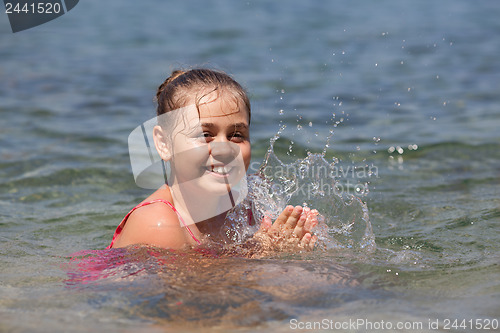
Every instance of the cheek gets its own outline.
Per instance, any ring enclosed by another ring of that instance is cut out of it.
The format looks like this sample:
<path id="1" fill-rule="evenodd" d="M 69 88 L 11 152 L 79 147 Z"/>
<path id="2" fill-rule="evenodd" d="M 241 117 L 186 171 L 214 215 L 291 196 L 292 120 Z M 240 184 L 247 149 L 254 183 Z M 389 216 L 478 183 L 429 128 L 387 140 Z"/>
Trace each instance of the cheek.
<path id="1" fill-rule="evenodd" d="M 251 159 L 251 149 L 250 144 L 241 147 L 241 149 L 242 155 L 245 167 L 245 171 L 248 171 Z"/>
<path id="2" fill-rule="evenodd" d="M 204 144 L 187 144 L 182 147 L 178 147 L 179 149 L 175 150 L 172 159 L 174 163 L 176 162 L 181 165 L 184 164 L 184 167 L 194 166 L 200 164 L 205 164 L 205 163 L 209 157 L 208 145 Z"/>

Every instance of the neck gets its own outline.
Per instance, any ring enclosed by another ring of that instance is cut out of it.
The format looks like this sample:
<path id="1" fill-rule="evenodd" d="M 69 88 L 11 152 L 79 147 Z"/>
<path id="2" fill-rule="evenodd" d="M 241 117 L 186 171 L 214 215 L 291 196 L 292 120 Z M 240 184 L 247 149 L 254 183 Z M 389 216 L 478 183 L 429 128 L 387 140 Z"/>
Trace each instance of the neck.
<path id="1" fill-rule="evenodd" d="M 225 219 L 227 212 L 225 212 L 218 215 L 197 223 L 195 224 L 198 229 L 202 234 L 209 235 L 212 240 L 216 241 L 220 241 L 227 240 L 223 228 L 225 224 Z"/>
<path id="2" fill-rule="evenodd" d="M 235 202 L 232 191 L 223 194 L 211 193 L 201 190 L 201 191 L 192 184 L 179 184 L 175 182 L 169 186 L 173 200 L 173 204 L 180 213 L 187 225 L 204 223 L 222 226 L 226 213 L 235 206 Z"/>

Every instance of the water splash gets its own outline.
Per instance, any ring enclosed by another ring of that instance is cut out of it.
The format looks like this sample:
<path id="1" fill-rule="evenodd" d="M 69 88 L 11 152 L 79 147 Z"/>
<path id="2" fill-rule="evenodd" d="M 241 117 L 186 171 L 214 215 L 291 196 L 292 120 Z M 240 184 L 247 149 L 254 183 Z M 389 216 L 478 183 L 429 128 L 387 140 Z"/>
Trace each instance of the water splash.
<path id="1" fill-rule="evenodd" d="M 242 227 L 248 219 L 245 213 L 251 211 L 256 221 L 261 221 L 266 214 L 275 220 L 287 205 L 298 205 L 307 206 L 320 212 L 320 224 L 314 231 L 319 239 L 319 246 L 326 250 L 335 249 L 352 249 L 367 252 L 375 251 L 375 242 L 366 204 L 354 195 L 347 193 L 337 179 L 338 172 L 336 164 L 327 162 L 323 154 L 308 153 L 307 157 L 288 164 L 283 163 L 274 152 L 274 145 L 276 138 L 271 140 L 271 144 L 264 161 L 256 175 L 249 176 L 248 180 L 249 190 L 247 201 L 228 214 L 228 223 L 225 234 L 236 241 L 241 240 L 255 232 L 256 227 L 246 228 Z"/>

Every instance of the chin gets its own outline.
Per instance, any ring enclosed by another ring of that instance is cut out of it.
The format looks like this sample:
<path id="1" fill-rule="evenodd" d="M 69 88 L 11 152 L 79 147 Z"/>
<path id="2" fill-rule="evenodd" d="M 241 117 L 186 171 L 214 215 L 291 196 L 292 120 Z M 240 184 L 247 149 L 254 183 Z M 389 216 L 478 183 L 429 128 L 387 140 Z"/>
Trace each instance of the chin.
<path id="1" fill-rule="evenodd" d="M 226 183 L 222 183 L 212 182 L 214 181 L 208 182 L 208 181 L 199 186 L 199 190 L 200 192 L 204 192 L 208 195 L 220 196 L 229 194 L 228 193 L 228 187 Z"/>

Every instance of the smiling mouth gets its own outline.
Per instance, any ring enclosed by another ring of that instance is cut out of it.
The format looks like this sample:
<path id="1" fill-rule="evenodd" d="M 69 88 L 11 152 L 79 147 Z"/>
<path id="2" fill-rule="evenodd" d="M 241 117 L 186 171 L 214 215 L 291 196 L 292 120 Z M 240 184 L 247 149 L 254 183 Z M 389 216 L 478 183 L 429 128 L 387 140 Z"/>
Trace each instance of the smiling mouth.
<path id="1" fill-rule="evenodd" d="M 225 166 L 211 166 L 207 167 L 207 169 L 208 171 L 213 173 L 217 175 L 223 176 L 227 176 L 230 172 L 232 168 L 233 167 Z"/>

